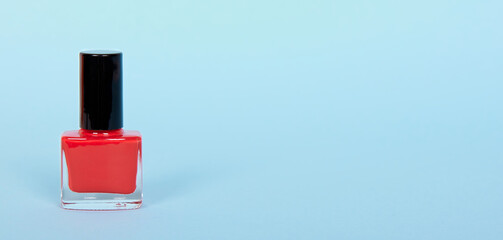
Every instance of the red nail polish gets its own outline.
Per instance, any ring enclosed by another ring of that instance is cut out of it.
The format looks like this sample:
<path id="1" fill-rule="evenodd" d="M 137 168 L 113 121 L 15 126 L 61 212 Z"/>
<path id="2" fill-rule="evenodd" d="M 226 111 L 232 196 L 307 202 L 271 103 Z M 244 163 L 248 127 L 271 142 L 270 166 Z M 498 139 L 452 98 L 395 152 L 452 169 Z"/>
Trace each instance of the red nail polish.
<path id="1" fill-rule="evenodd" d="M 61 139 L 62 149 L 61 153 L 62 181 L 62 206 L 67 209 L 90 210 L 110 210 L 133 209 L 140 208 L 142 200 L 141 134 L 137 131 L 123 130 L 122 111 L 122 53 L 115 51 L 86 51 L 80 53 L 80 130 L 68 131 L 64 132 Z"/>

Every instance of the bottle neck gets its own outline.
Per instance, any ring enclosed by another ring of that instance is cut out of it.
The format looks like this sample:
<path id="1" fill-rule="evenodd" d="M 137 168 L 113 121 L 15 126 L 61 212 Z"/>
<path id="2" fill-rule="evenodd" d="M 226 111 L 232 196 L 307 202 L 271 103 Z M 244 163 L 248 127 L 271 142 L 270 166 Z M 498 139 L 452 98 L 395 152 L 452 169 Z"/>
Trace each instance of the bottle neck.
<path id="1" fill-rule="evenodd" d="M 95 130 L 81 129 L 79 130 L 79 134 L 89 136 L 103 137 L 104 136 L 113 136 L 120 135 L 124 133 L 124 131 L 121 127 L 121 129 L 107 130 Z"/>

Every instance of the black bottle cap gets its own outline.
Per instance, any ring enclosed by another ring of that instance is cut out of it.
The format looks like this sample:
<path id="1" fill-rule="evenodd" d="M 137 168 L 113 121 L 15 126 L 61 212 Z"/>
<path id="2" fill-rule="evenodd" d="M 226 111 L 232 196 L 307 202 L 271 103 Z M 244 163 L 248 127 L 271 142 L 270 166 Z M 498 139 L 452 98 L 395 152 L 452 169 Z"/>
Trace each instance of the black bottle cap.
<path id="1" fill-rule="evenodd" d="M 84 51 L 80 53 L 80 128 L 90 130 L 111 130 L 123 128 L 122 86 L 122 53 L 118 51 L 100 50 L 93 50 L 91 51 Z"/>

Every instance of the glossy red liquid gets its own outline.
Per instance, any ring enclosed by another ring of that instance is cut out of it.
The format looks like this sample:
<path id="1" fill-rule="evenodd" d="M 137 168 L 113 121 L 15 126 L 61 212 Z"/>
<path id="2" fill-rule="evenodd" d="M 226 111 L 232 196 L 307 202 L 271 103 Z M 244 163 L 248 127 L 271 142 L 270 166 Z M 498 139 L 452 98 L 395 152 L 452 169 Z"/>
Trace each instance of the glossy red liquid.
<path id="1" fill-rule="evenodd" d="M 80 193 L 107 193 L 130 194 L 134 192 L 136 188 L 136 182 L 138 170 L 138 165 L 141 160 L 141 136 L 138 131 L 118 130 L 103 131 L 87 130 L 82 130 L 68 131 L 64 132 L 61 139 L 62 149 L 66 162 L 68 174 L 68 182 L 70 190 Z"/>

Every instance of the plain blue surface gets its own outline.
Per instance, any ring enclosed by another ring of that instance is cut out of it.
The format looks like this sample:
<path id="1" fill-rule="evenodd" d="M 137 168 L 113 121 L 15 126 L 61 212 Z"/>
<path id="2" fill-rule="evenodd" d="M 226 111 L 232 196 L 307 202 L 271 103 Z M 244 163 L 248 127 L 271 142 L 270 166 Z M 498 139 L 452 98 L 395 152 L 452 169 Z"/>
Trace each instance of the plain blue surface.
<path id="1" fill-rule="evenodd" d="M 503 111 L 502 107 L 503 73 L 503 5 L 500 1 L 109 1 L 75 1 L 5 1 L 0 6 L 0 147 L 0 239 L 374 239 L 503 239 Z M 63 131 L 78 128 L 78 52 L 85 49 L 118 49 L 124 52 L 125 128 L 140 130 L 144 137 L 144 207 L 136 211 L 108 212 L 65 211 L 59 207 L 60 161 L 59 137 Z"/>

